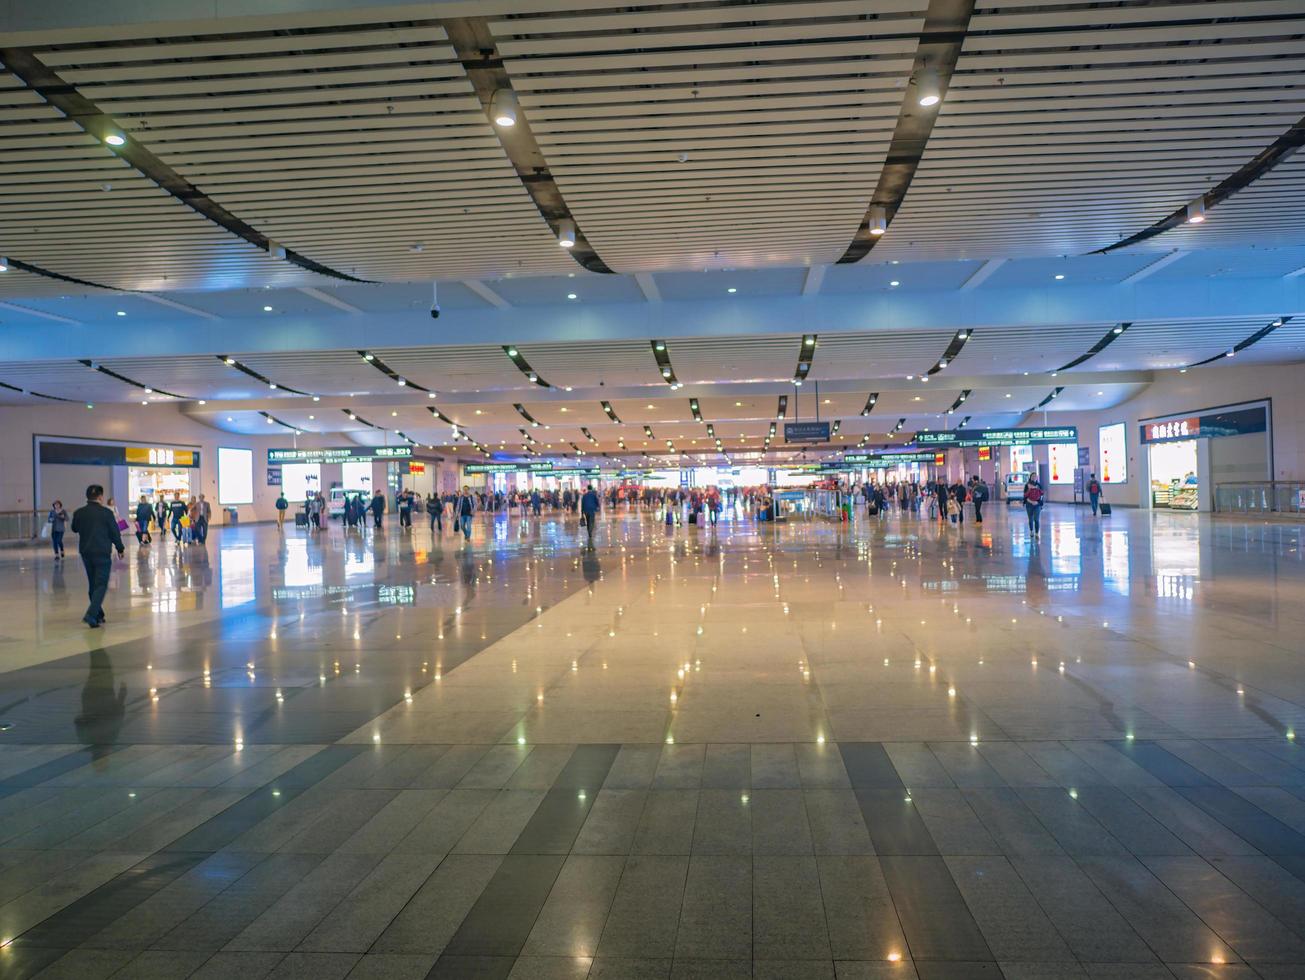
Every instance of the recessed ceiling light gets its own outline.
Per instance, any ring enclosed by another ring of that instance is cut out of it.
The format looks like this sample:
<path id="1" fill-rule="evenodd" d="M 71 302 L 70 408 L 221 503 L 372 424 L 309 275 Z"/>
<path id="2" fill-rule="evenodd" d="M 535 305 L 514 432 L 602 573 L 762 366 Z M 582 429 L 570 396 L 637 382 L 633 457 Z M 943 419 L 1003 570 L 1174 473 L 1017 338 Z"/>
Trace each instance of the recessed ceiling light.
<path id="1" fill-rule="evenodd" d="M 491 117 L 496 125 L 505 128 L 513 127 L 517 120 L 518 99 L 515 93 L 509 89 L 496 89 L 491 98 Z"/>
<path id="2" fill-rule="evenodd" d="M 1056 274 L 1054 277 L 1055 280 L 1059 281 L 1064 279 L 1065 278 L 1064 274 Z"/>
<path id="3" fill-rule="evenodd" d="M 124 317 L 127 316 L 126 311 L 118 310 L 117 312 L 116 310 L 116 315 L 120 317 Z"/>
<path id="4" fill-rule="evenodd" d="M 273 312 L 273 307 L 269 305 L 263 305 L 263 312 Z"/>
<path id="5" fill-rule="evenodd" d="M 734 287 L 729 287 L 727 290 L 728 293 L 733 294 L 737 292 L 737 289 Z"/>
<path id="6" fill-rule="evenodd" d="M 922 70 L 917 78 L 918 98 L 918 104 L 923 107 L 931 107 L 937 105 L 941 99 L 940 84 L 936 70 L 929 68 Z"/>
<path id="7" fill-rule="evenodd" d="M 578 298 L 576 293 L 568 293 L 566 297 L 570 300 L 575 300 Z"/>
<path id="8" fill-rule="evenodd" d="M 1098 391 L 1095 393 L 1099 396 L 1103 395 L 1105 393 L 1102 391 Z"/>
<path id="9" fill-rule="evenodd" d="M 1006 398 L 1010 398 L 1012 397 L 1011 393 L 1006 393 L 1004 397 Z"/>
<path id="10" fill-rule="evenodd" d="M 115 147 L 124 145 L 126 141 L 125 137 L 121 133 L 111 132 L 104 137 L 104 142 L 109 145 Z"/>
<path id="11" fill-rule="evenodd" d="M 900 285 L 900 282 L 897 280 L 893 280 L 888 284 L 892 287 L 896 287 Z"/>

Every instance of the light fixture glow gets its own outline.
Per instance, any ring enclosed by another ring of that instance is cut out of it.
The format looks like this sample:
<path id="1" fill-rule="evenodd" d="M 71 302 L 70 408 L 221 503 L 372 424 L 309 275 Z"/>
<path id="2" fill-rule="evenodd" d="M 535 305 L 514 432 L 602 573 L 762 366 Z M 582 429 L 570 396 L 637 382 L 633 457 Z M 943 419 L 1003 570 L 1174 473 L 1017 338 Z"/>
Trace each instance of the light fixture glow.
<path id="1" fill-rule="evenodd" d="M 917 78 L 918 104 L 923 107 L 931 107 L 937 105 L 941 100 L 941 91 L 937 71 L 931 68 L 923 69 Z"/>
<path id="2" fill-rule="evenodd" d="M 565 219 L 558 222 L 557 239 L 559 246 L 569 249 L 573 247 L 576 243 L 576 230 L 574 221 L 569 219 Z"/>
<path id="3" fill-rule="evenodd" d="M 1186 207 L 1187 223 L 1192 224 L 1204 223 L 1206 216 L 1206 211 L 1204 197 L 1191 201 Z"/>
<path id="4" fill-rule="evenodd" d="M 871 235 L 878 236 L 882 235 L 886 232 L 887 224 L 887 218 L 886 207 L 876 205 L 871 208 L 870 222 L 869 231 Z"/>
<path id="5" fill-rule="evenodd" d="M 496 89 L 491 98 L 491 117 L 496 125 L 505 128 L 513 127 L 517 121 L 518 107 L 518 100 L 515 92 L 509 89 Z"/>
<path id="6" fill-rule="evenodd" d="M 109 145 L 114 147 L 123 146 L 126 141 L 125 136 L 117 132 L 111 132 L 104 137 L 104 142 Z"/>

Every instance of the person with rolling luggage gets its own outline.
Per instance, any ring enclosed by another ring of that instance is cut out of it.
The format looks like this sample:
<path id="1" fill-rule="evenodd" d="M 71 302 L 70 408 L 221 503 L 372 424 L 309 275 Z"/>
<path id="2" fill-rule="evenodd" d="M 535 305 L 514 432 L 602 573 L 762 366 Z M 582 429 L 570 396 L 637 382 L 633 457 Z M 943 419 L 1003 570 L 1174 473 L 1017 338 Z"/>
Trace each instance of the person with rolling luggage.
<path id="1" fill-rule="evenodd" d="M 1097 516 L 1100 504 L 1101 490 L 1101 485 L 1094 473 L 1090 474 L 1087 486 L 1087 491 L 1093 516 Z"/>

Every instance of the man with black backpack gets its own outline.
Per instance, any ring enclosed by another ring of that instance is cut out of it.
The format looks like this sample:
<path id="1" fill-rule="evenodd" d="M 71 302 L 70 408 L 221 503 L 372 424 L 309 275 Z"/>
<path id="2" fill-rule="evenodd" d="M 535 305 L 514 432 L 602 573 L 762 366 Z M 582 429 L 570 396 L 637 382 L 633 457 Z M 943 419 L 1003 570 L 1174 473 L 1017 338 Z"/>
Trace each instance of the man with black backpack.
<path id="1" fill-rule="evenodd" d="M 1101 486 L 1094 473 L 1090 475 L 1087 487 L 1091 509 L 1093 516 L 1098 516 L 1099 502 L 1102 490 Z"/>
<path id="2" fill-rule="evenodd" d="M 970 484 L 970 496 L 974 507 L 975 523 L 980 525 L 983 521 L 982 514 L 982 506 L 988 499 L 989 493 L 987 485 L 976 475 L 971 477 Z"/>

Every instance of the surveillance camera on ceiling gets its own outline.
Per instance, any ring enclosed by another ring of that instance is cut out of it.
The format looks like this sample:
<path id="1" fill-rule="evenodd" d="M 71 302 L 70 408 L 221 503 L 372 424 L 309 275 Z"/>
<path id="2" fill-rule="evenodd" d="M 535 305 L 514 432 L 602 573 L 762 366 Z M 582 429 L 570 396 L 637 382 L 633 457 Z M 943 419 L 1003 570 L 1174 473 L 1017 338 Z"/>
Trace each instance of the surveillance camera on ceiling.
<path id="1" fill-rule="evenodd" d="M 441 311 L 440 306 L 436 305 L 431 307 L 430 311 L 430 315 L 432 319 L 437 319 L 441 316 Z"/>

